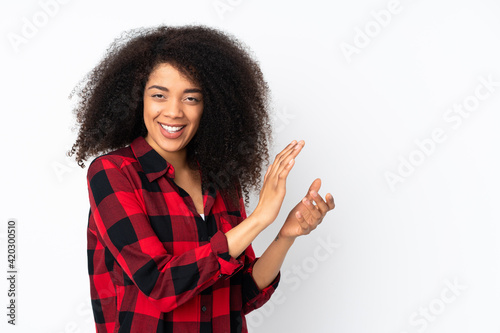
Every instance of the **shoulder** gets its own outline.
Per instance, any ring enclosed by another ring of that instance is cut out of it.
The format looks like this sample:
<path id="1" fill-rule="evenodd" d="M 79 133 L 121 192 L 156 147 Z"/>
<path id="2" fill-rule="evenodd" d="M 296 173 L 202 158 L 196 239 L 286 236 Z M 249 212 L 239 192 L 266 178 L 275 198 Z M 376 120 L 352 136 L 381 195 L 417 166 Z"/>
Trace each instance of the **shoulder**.
<path id="1" fill-rule="evenodd" d="M 88 168 L 87 174 L 87 178 L 90 179 L 96 174 L 104 170 L 111 169 L 117 169 L 121 170 L 126 167 L 137 163 L 137 160 L 130 146 L 120 148 L 101 155 L 95 158 L 90 164 Z"/>

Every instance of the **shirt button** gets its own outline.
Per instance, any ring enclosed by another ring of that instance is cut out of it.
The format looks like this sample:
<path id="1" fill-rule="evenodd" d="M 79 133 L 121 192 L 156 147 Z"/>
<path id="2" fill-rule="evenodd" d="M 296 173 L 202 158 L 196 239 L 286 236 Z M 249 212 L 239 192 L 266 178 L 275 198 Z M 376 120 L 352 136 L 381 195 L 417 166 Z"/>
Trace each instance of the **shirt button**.
<path id="1" fill-rule="evenodd" d="M 201 310 L 204 312 L 207 310 L 206 306 L 202 306 Z"/>

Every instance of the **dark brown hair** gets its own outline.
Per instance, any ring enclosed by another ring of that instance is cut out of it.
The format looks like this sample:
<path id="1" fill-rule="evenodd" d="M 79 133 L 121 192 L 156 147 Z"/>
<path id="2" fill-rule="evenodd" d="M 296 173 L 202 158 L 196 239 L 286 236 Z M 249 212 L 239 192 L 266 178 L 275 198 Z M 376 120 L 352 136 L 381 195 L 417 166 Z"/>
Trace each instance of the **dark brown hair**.
<path id="1" fill-rule="evenodd" d="M 104 57 L 97 65 L 73 90 L 70 97 L 75 95 L 79 98 L 74 110 L 79 128 L 77 139 L 67 155 L 74 156 L 80 166 L 85 168 L 84 161 L 91 156 L 97 156 L 128 145 L 136 138 L 148 134 L 143 119 L 143 93 L 148 77 L 157 64 L 168 62 L 201 87 L 203 92 L 204 108 L 198 131 L 187 146 L 187 157 L 190 167 L 196 169 L 198 160 L 203 176 L 202 190 L 211 185 L 234 198 L 237 191 L 243 191 L 247 205 L 251 188 L 258 190 L 262 171 L 263 163 L 269 161 L 268 146 L 272 138 L 269 113 L 269 89 L 257 62 L 252 57 L 247 47 L 233 36 L 216 29 L 201 25 L 165 26 L 134 29 L 124 33 L 111 44 Z"/>

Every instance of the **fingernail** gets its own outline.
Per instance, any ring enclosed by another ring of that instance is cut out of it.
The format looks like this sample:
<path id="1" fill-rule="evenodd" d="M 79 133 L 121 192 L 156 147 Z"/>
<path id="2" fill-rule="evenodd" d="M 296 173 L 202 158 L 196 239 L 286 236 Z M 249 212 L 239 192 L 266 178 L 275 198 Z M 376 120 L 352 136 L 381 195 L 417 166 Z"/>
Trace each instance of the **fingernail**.
<path id="1" fill-rule="evenodd" d="M 302 201 L 303 203 L 307 203 L 308 202 L 307 198 L 303 198 Z"/>
<path id="2" fill-rule="evenodd" d="M 310 194 L 314 197 L 316 197 L 317 193 L 316 191 L 312 190 L 311 189 Z"/>

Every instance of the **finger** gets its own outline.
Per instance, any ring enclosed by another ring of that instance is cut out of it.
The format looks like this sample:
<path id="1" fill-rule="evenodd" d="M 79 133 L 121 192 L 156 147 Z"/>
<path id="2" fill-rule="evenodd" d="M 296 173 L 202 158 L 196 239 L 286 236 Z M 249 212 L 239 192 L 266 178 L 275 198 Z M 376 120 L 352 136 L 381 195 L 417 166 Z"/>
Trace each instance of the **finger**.
<path id="1" fill-rule="evenodd" d="M 288 151 L 288 153 L 287 154 L 282 156 L 275 170 L 275 175 L 279 175 L 285 168 L 289 167 L 289 165 L 290 161 L 295 159 L 295 157 L 299 154 L 301 150 L 304 146 L 304 142 L 305 141 L 301 140 L 294 146 L 292 150 Z"/>
<path id="2" fill-rule="evenodd" d="M 292 150 L 291 150 L 285 155 L 283 155 L 282 160 L 280 163 L 280 167 L 282 167 L 286 166 L 289 162 L 290 160 L 295 159 L 302 149 L 304 147 L 305 143 L 303 140 L 301 140 L 294 146 Z"/>
<path id="3" fill-rule="evenodd" d="M 323 216 L 327 213 L 330 208 L 329 207 L 325 201 L 323 199 L 320 194 L 313 190 L 309 192 L 310 193 L 313 199 L 322 215 Z"/>
<path id="4" fill-rule="evenodd" d="M 307 207 L 305 211 L 297 211 L 303 216 L 302 223 L 300 224 L 302 229 L 304 230 L 304 234 L 309 234 L 312 230 L 316 229 L 317 225 L 319 224 L 318 221 L 322 221 L 312 217 L 311 219 L 311 213 Z M 308 217 L 306 219 L 305 215 L 306 216 Z"/>
<path id="5" fill-rule="evenodd" d="M 298 154 L 304 145 L 303 139 L 296 144 L 277 160 L 273 164 L 273 168 L 270 172 L 271 176 L 276 178 L 286 178 L 286 176 L 284 177 L 284 174 L 280 176 L 281 172 L 285 169 L 290 167 L 290 163 Z M 285 172 L 287 176 L 288 172 Z M 292 164 L 295 162 L 291 162 Z"/>
<path id="6" fill-rule="evenodd" d="M 321 182 L 322 183 L 320 178 L 316 178 L 312 183 L 307 192 L 306 197 L 308 197 L 308 199 L 312 200 L 312 196 L 310 194 L 311 191 L 315 191 L 317 194 L 319 191 L 321 186 Z"/>
<path id="7" fill-rule="evenodd" d="M 294 140 L 289 144 L 280 152 L 275 156 L 275 162 L 280 160 L 282 157 L 288 153 L 293 150 L 293 148 L 297 145 L 297 141 L 295 140 Z"/>
<path id="8" fill-rule="evenodd" d="M 271 165 L 269 166 L 268 167 L 264 177 L 264 182 L 266 182 L 266 180 L 271 168 Z"/>
<path id="9" fill-rule="evenodd" d="M 288 164 L 283 168 L 277 176 L 278 180 L 277 181 L 277 186 L 286 186 L 286 179 L 294 164 L 294 160 L 290 160 Z"/>
<path id="10" fill-rule="evenodd" d="M 295 216 L 299 224 L 300 228 L 302 230 L 301 234 L 307 234 L 309 230 L 309 225 L 305 220 L 305 219 L 299 210 L 295 214 Z"/>
<path id="11" fill-rule="evenodd" d="M 284 149 L 276 158 L 274 164 L 276 168 L 279 168 L 281 164 L 282 165 L 286 165 L 286 163 L 288 163 L 287 159 L 294 158 L 298 153 L 304 145 L 304 141 L 302 140 L 295 144 Z"/>
<path id="12" fill-rule="evenodd" d="M 327 195 L 325 197 L 327 204 L 329 208 L 329 210 L 331 210 L 335 208 L 335 205 L 333 195 L 331 193 L 327 193 Z"/>
<path id="13" fill-rule="evenodd" d="M 275 174 L 275 172 L 283 158 L 283 156 L 293 150 L 297 143 L 296 140 L 293 140 L 292 142 L 279 153 L 276 155 L 274 160 L 270 167 L 271 168 L 270 172 L 271 174 Z"/>
<path id="14" fill-rule="evenodd" d="M 314 219 L 319 220 L 322 216 L 321 212 L 319 210 L 316 206 L 314 206 L 312 202 L 306 198 L 304 198 L 303 197 L 302 202 L 306 207 L 313 218 Z"/>

